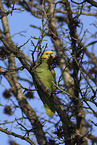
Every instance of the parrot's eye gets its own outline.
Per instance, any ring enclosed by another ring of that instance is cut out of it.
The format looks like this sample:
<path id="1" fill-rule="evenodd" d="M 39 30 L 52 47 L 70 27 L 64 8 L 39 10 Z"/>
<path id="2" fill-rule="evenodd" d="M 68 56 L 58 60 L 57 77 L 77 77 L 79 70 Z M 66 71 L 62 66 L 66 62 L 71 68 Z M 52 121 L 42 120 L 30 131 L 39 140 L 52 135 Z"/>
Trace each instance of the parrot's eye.
<path id="1" fill-rule="evenodd" d="M 48 55 L 48 53 L 45 54 Z"/>

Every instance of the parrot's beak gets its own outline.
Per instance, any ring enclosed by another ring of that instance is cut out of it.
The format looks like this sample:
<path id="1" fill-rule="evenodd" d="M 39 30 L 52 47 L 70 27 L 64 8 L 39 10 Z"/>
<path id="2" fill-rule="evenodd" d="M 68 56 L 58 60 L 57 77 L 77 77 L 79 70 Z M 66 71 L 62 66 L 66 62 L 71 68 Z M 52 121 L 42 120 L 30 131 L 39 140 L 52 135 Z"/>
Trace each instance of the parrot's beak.
<path id="1" fill-rule="evenodd" d="M 50 57 L 48 60 L 48 63 L 50 67 L 55 68 L 58 64 L 58 59 L 53 52 L 52 54 L 51 52 Z"/>
<path id="2" fill-rule="evenodd" d="M 51 56 L 54 60 L 55 57 L 55 54 L 52 53 Z"/>

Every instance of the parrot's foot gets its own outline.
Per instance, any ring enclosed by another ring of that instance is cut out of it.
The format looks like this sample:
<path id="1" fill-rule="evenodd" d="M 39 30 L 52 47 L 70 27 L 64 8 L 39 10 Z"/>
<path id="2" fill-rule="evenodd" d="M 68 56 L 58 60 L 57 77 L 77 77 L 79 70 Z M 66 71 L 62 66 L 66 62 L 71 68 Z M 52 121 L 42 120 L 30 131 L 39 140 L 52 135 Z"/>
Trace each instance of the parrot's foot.
<path id="1" fill-rule="evenodd" d="M 48 91 L 48 87 L 46 87 L 46 91 Z"/>

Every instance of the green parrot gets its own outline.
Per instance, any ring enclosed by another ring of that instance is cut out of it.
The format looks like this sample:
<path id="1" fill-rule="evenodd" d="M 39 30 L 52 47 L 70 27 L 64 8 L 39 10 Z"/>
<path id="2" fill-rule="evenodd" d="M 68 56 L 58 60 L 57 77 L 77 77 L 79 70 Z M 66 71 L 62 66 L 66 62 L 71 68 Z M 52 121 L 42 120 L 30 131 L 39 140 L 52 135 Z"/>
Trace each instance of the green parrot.
<path id="1" fill-rule="evenodd" d="M 49 50 L 50 51 L 45 51 L 40 59 L 41 59 L 41 64 L 38 64 L 40 65 L 36 67 L 36 73 L 38 77 L 42 83 L 46 88 L 48 91 L 53 92 L 55 91 L 55 87 L 54 83 L 56 82 L 55 72 L 53 68 L 52 70 L 49 64 L 50 57 L 51 58 L 55 58 L 55 56 L 53 52 Z M 46 113 L 49 117 L 51 117 L 55 114 L 55 110 L 51 104 L 51 103 L 47 96 L 43 96 L 45 95 L 41 92 L 42 91 L 38 89 L 38 93 L 40 97 L 41 101 L 42 100 Z"/>

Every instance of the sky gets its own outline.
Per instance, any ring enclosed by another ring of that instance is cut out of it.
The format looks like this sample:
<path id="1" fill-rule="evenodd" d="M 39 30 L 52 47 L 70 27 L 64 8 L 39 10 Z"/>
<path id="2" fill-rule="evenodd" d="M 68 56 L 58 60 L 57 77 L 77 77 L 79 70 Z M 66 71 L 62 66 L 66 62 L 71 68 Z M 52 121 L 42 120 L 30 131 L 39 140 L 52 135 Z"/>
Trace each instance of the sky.
<path id="1" fill-rule="evenodd" d="M 13 14 L 8 16 L 8 20 L 10 28 L 10 32 L 13 40 L 14 42 L 17 46 L 21 46 L 23 44 L 32 36 L 39 37 L 40 32 L 38 31 L 37 31 L 31 27 L 30 28 L 30 24 L 34 24 L 41 27 L 41 20 L 37 20 L 36 18 L 31 16 L 31 15 L 24 11 L 25 12 L 14 11 Z M 22 140 L 11 136 L 9 137 L 5 134 L 0 132 L 0 139 L 1 145 L 8 145 L 9 138 L 14 140 L 21 145 L 28 145 L 30 144 Z M 85 30 L 89 27 L 91 27 L 91 31 L 94 32 L 96 31 L 95 27 L 89 25 L 88 16 L 82 16 L 81 20 L 84 22 L 84 30 Z M 22 49 L 31 59 L 31 51 L 29 50 L 33 50 L 33 46 L 31 46 L 31 41 L 29 41 Z M 3 83 L 4 84 L 0 85 L 0 94 L 2 94 L 2 93 L 5 89 L 9 88 L 9 84 L 7 83 L 5 79 L 3 79 Z M 6 121 L 7 117 L 11 118 L 9 119 L 10 121 L 14 118 L 11 116 L 10 117 L 8 116 L 4 115 L 3 112 L 3 107 L 0 106 L 0 115 L 1 113 L 0 118 L 0 122 L 2 122 L 2 117 Z M 53 49 L 53 46 L 50 39 L 49 39 L 41 44 L 45 45 L 47 42 L 48 44 L 48 49 Z M 0 98 L 0 103 L 4 104 L 7 103 L 7 99 L 6 101 L 1 95 Z M 19 113 L 20 114 L 22 113 L 18 111 L 15 113 L 15 117 L 18 117 Z M 16 34 L 20 32 L 25 36 L 23 37 L 22 37 L 18 34 Z M 40 104 L 40 108 L 42 107 L 42 103 L 38 103 L 39 101 L 37 98 L 37 104 Z M 23 75 L 24 78 L 27 74 L 27 72 L 26 71 Z M 58 79 L 59 70 L 57 70 L 57 77 Z M 33 101 L 32 99 L 30 102 L 30 106 L 33 102 Z M 34 109 L 38 109 L 37 108 L 35 103 Z M 97 109 L 94 105 L 95 111 L 97 111 Z M 36 40 L 33 39 L 34 43 L 36 43 Z M 29 80 L 31 77 L 28 73 Z M 91 23 L 93 18 L 94 19 L 95 18 L 91 17 Z M 97 50 L 95 50 L 96 55 L 97 54 Z M 94 134 L 96 134 L 97 132 L 94 131 Z M 88 119 L 90 116 L 87 115 Z M 94 119 L 96 123 L 97 120 L 95 119 Z M 2 27 L 1 25 L 1 21 L 0 24 L 1 28 Z M 27 84 L 23 84 L 26 86 L 27 86 Z M 14 101 L 16 102 L 15 98 Z M 4 86 L 5 84 L 5 88 Z M 43 112 L 44 114 L 44 111 Z"/>
<path id="2" fill-rule="evenodd" d="M 19 46 L 23 44 L 33 35 L 36 35 L 34 36 L 38 37 L 38 34 L 29 27 L 29 24 L 32 24 L 33 21 L 38 24 L 37 20 L 33 17 L 32 19 L 32 16 L 24 12 L 16 12 L 16 11 L 11 15 L 13 16 L 9 15 L 8 18 L 8 24 L 9 22 L 11 36 L 13 36 L 12 38 L 15 44 L 16 44 Z M 14 137 L 10 136 L 12 137 L 9 137 L 5 134 L 0 132 L 0 144 L 3 145 L 8 145 L 8 141 L 11 139 L 17 141 L 15 142 L 20 144 L 18 145 L 29 145 L 29 143 L 27 143 L 27 142 L 20 139 L 18 139 Z M 3 115 L 3 118 L 4 120 L 4 118 L 7 119 L 7 117 L 11 119 L 9 120 L 13 120 L 13 117 L 10 117 L 5 115 L 1 114 L 4 113 L 3 112 L 3 108 L 1 107 L 0 107 L 0 112 L 1 115 L 0 116 L 0 120 L 2 123 L 2 116 Z M 18 35 L 13 35 L 19 32 L 21 31 L 26 31 L 26 33 L 21 33 L 25 35 L 25 37 L 21 37 L 17 34 Z M 0 98 L 0 103 L 1 101 L 3 105 L 3 102 L 5 105 L 5 101 L 7 102 L 1 95 Z M 2 94 L 1 91 L 2 93 L 5 89 L 5 86 L 4 88 L 1 84 L 0 87 L 0 94 Z M 4 85 L 6 82 L 6 89 L 9 88 L 9 85 L 4 78 L 3 83 Z M 31 45 L 29 42 L 25 47 L 25 50 L 27 46 L 27 49 L 31 49 Z M 18 111 L 17 113 L 19 113 Z M 18 41 L 18 44 L 17 43 Z"/>
<path id="3" fill-rule="evenodd" d="M 32 36 L 39 37 L 40 33 L 41 32 L 34 30 L 31 26 L 30 28 L 30 24 L 34 24 L 38 26 L 41 26 L 41 20 L 38 20 L 34 17 L 33 17 L 26 12 L 18 12 L 14 11 L 13 14 L 8 16 L 8 20 L 10 31 L 12 38 L 12 39 L 17 46 L 21 46 L 23 44 Z M 10 136 L 7 135 L 1 132 L 0 133 L 0 139 L 1 145 L 8 145 L 8 142 L 10 139 L 16 141 L 16 143 L 19 143 L 19 145 L 30 145 L 27 142 L 17 138 Z M 20 112 L 18 111 L 17 110 L 14 116 L 12 116 L 4 115 L 3 112 L 3 107 L 0 106 L 0 112 L 1 116 L 0 114 L 0 123 L 2 123 L 3 120 L 7 120 L 8 117 L 9 121 L 14 120 L 14 117 L 18 118 Z M 29 51 L 34 49 L 32 45 L 31 47 L 31 41 L 30 41 L 22 48 L 23 50 L 30 58 L 31 60 L 31 52 L 32 51 Z M 8 83 L 7 84 L 6 79 L 3 78 L 2 82 L 4 83 L 1 85 L 0 86 L 0 94 L 2 94 L 2 92 L 10 87 Z M 37 107 L 36 108 L 37 104 L 39 108 L 40 105 L 40 111 L 42 108 L 42 102 L 39 101 L 39 99 L 37 99 L 36 103 L 32 104 L 34 103 L 33 102 L 33 100 L 30 100 L 29 103 L 31 105 L 34 104 L 33 105 L 33 107 L 36 111 Z M 0 97 L 0 103 L 3 104 L 10 104 L 10 101 L 6 100 L 1 96 Z M 50 41 L 48 38 L 48 41 L 45 41 L 41 44 L 46 45 L 47 42 L 48 44 L 48 48 L 46 49 L 51 49 L 52 45 L 51 43 L 50 45 Z M 18 34 L 20 32 L 25 36 L 23 37 L 22 37 Z M 27 72 L 25 72 L 25 74 L 23 73 L 22 77 L 25 77 L 27 74 Z M 23 82 L 23 86 L 30 88 L 28 87 L 26 83 L 24 84 Z M 29 79 L 32 79 L 30 75 L 28 73 L 29 77 L 28 75 Z M 36 40 L 33 39 L 34 43 L 36 43 Z M 0 23 L 0 27 L 2 27 L 1 22 Z M 14 102 L 16 103 L 16 101 L 14 98 Z M 18 64 L 20 62 L 17 62 L 17 66 Z M 2 62 L 0 62 L 1 63 L 0 65 L 2 65 Z M 44 109 L 43 112 L 44 113 L 45 113 Z M 16 133 L 16 130 L 15 131 Z"/>

